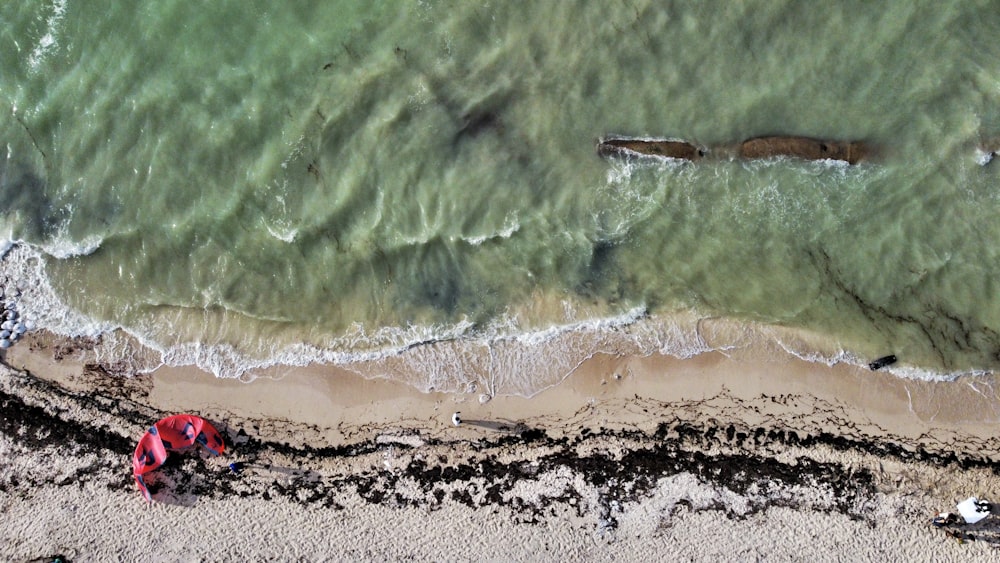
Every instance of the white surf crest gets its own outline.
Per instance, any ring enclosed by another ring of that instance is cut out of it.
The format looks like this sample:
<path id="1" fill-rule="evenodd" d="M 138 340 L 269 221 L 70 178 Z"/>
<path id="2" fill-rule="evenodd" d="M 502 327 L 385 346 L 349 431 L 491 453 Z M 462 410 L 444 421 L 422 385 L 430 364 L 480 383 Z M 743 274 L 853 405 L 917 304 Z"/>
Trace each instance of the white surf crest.
<path id="1" fill-rule="evenodd" d="M 514 234 L 520 230 L 520 225 L 516 213 L 506 215 L 502 228 L 501 226 L 497 231 L 477 236 L 466 236 L 461 239 L 473 246 L 479 246 L 489 240 L 502 239 L 510 239 Z"/>
<path id="2" fill-rule="evenodd" d="M 57 45 L 57 40 L 63 19 L 66 12 L 66 7 L 68 0 L 55 0 L 51 5 L 48 11 L 50 12 L 45 21 L 45 31 L 32 51 L 28 58 L 29 68 L 33 71 L 37 71 L 44 60 L 54 49 Z"/>
<path id="3" fill-rule="evenodd" d="M 73 241 L 66 237 L 58 237 L 48 242 L 41 244 L 40 247 L 45 253 L 57 259 L 65 259 L 73 257 L 90 255 L 99 249 L 104 240 L 101 236 L 95 235 L 90 235 L 79 241 Z"/>
<path id="4" fill-rule="evenodd" d="M 3 275 L 21 292 L 19 303 L 23 315 L 33 320 L 37 326 L 65 336 L 95 337 L 115 329 L 116 325 L 97 321 L 71 308 L 58 295 L 52 286 L 45 270 L 45 262 L 41 250 L 24 243 L 17 243 L 10 248 L 2 262 Z"/>

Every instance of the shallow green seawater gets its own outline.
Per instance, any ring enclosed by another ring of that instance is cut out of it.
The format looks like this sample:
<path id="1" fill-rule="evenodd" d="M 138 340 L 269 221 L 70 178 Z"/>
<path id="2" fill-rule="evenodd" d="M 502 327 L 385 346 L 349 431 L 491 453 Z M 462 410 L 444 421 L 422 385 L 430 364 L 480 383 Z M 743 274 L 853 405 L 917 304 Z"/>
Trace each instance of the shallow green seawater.
<path id="1" fill-rule="evenodd" d="M 687 354 L 686 345 L 662 338 L 675 314 L 686 311 L 808 329 L 860 362 L 891 351 L 907 366 L 945 375 L 1000 366 L 1000 299 L 995 298 L 1000 232 L 1000 164 L 981 165 L 980 142 L 1000 136 L 1000 16 L 992 3 L 660 2 L 193 2 L 177 0 L 127 3 L 38 0 L 0 5 L 0 139 L 6 147 L 0 196 L 0 235 L 39 251 L 61 304 L 107 326 L 121 326 L 177 363 L 199 363 L 226 377 L 266 363 L 339 362 L 409 353 L 418 344 L 445 340 L 456 348 L 427 362 L 461 365 L 462 345 L 489 351 L 494 370 L 519 371 L 518 392 L 530 392 L 532 363 L 552 362 L 551 353 L 496 356 L 515 342 L 527 348 L 553 330 L 634 338 L 642 350 Z M 714 147 L 769 133 L 864 140 L 879 147 L 879 157 L 857 166 L 783 159 L 760 162 L 708 159 L 697 164 L 656 161 L 607 161 L 595 155 L 595 141 L 606 134 L 683 138 Z M 69 334 L 84 328 L 47 308 L 40 324 Z"/>

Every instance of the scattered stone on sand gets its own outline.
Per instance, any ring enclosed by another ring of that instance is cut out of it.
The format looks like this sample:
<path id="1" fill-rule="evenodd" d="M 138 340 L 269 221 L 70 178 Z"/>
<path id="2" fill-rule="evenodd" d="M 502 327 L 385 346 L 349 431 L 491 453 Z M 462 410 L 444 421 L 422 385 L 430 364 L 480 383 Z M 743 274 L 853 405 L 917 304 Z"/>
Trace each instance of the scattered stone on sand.
<path id="1" fill-rule="evenodd" d="M 10 282 L 5 282 L 0 288 L 0 350 L 9 348 L 18 341 L 29 331 L 36 327 L 34 322 L 23 318 L 18 309 L 18 302 L 22 292 L 16 287 L 6 287 Z"/>

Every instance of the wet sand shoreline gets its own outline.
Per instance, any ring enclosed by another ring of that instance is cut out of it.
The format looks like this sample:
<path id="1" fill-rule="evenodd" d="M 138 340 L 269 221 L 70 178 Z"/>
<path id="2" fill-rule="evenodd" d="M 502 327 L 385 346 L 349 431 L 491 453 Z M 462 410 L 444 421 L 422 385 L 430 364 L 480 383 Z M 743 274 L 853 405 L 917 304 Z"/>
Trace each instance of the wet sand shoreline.
<path id="1" fill-rule="evenodd" d="M 1000 543 L 1000 515 L 965 531 L 980 540 L 959 545 L 928 524 L 931 515 L 970 495 L 997 498 L 1000 444 L 984 410 L 993 402 L 967 382 L 921 383 L 845 365 L 826 367 L 791 358 L 753 363 L 711 353 L 685 360 L 666 357 L 593 357 L 561 384 L 530 399 L 500 396 L 481 404 L 475 394 L 420 393 L 396 382 L 369 380 L 319 366 L 289 370 L 281 380 L 222 381 L 190 369 L 167 368 L 125 381 L 67 356 L 55 361 L 58 337 L 41 334 L 49 343 L 9 350 L 0 398 L 5 416 L 0 435 L 5 453 L 16 460 L 4 468 L 0 503 L 9 515 L 31 520 L 7 529 L 8 557 L 27 558 L 58 548 L 82 561 L 120 556 L 128 544 L 102 537 L 97 526 L 73 516 L 116 510 L 113 521 L 151 525 L 182 518 L 210 530 L 222 543 L 179 549 L 187 525 L 146 546 L 170 559 L 241 554 L 248 557 L 323 558 L 323 550 L 337 545 L 348 559 L 423 557 L 481 559 L 462 547 L 468 541 L 499 556 L 639 559 L 671 545 L 697 559 L 721 557 L 725 546 L 755 557 L 793 558 L 798 541 L 784 536 L 794 531 L 818 545 L 835 540 L 857 556 L 913 554 L 989 558 Z M 216 459 L 196 451 L 170 458 L 152 481 L 153 505 L 143 502 L 131 480 L 130 455 L 140 434 L 160 416 L 184 411 L 211 419 L 227 439 L 227 454 Z M 421 542 L 399 527 L 427 527 L 410 518 L 433 522 L 437 531 Z M 290 542 L 282 548 L 248 536 L 248 527 Z M 342 531 L 344 537 L 310 540 L 314 525 Z M 44 517 L 30 516 L 37 503 L 54 503 Z M 242 511 L 238 521 L 219 520 L 219 512 Z M 459 410 L 464 423 L 456 429 L 449 420 Z M 238 476 L 226 467 L 233 461 L 245 466 Z M 470 521 L 478 527 L 475 541 L 468 539 Z M 302 520 L 305 529 L 288 529 L 289 522 Z M 366 531 L 362 542 L 347 529 Z M 932 400 L 949 394 L 951 403 Z"/>

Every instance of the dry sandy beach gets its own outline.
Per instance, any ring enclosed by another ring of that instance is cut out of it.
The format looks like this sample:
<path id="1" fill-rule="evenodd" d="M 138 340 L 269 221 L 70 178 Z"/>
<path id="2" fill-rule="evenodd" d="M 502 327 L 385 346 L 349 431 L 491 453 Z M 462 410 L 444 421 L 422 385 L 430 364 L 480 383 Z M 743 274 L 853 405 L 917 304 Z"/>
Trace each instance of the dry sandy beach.
<path id="1" fill-rule="evenodd" d="M 691 358 L 595 356 L 562 383 L 530 399 L 418 392 L 403 385 L 325 366 L 277 370 L 250 383 L 217 379 L 193 369 L 161 368 L 152 374 L 126 378 L 94 361 L 93 342 L 35 332 L 6 352 L 0 383 L 3 419 L 0 428 L 0 558 L 9 561 L 195 560 L 957 560 L 996 560 L 1000 555 L 1000 514 L 955 530 L 967 538 L 960 542 L 929 523 L 933 515 L 970 496 L 999 500 L 1000 441 L 995 438 L 1000 411 L 992 377 L 937 383 L 917 382 L 842 364 L 829 367 L 779 355 L 730 357 L 716 352 Z M 228 440 L 226 454 L 217 458 L 196 450 L 174 455 L 150 479 L 154 502 L 146 504 L 131 479 L 131 454 L 144 430 L 160 418 L 182 411 L 210 419 Z M 450 415 L 460 410 L 464 423 L 453 427 Z M 227 467 L 235 461 L 244 465 L 237 475 Z"/>

